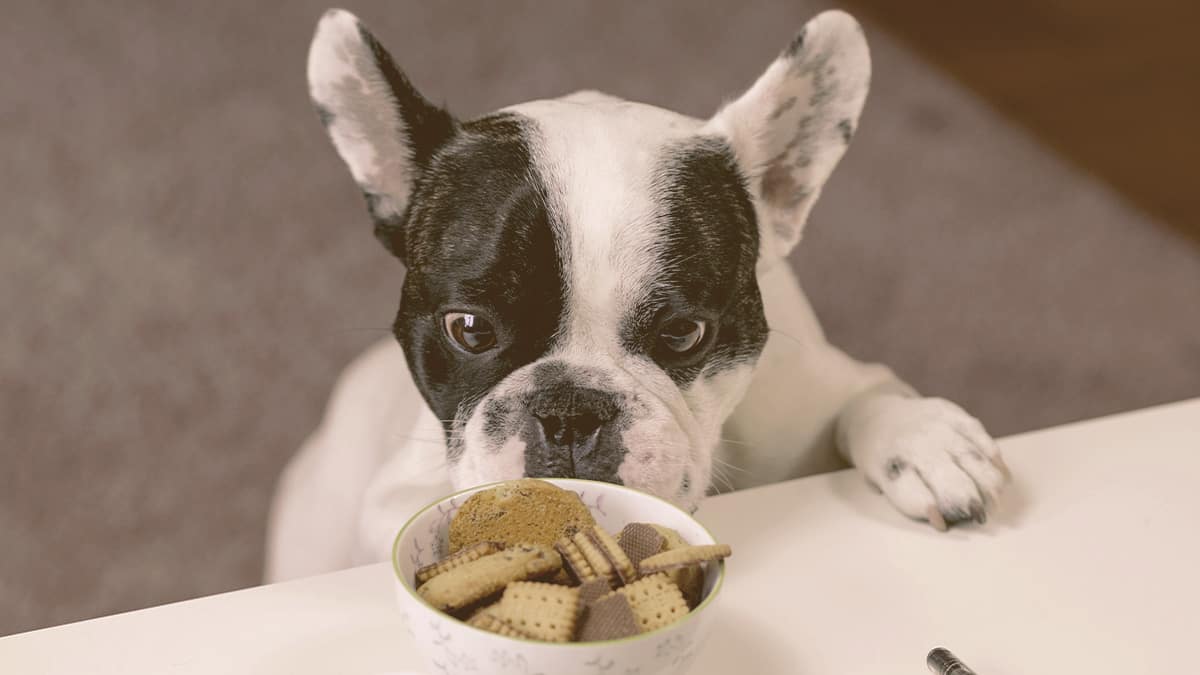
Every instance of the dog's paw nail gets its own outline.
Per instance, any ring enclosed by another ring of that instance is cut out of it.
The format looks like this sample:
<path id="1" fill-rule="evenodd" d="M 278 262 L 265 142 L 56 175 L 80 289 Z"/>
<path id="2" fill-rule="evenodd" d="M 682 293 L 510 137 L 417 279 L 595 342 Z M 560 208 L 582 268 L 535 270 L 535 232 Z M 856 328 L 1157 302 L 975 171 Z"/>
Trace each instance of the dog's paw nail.
<path id="1" fill-rule="evenodd" d="M 930 506 L 926 515 L 929 524 L 939 531 L 947 531 L 947 524 L 942 514 L 936 506 Z"/>
<path id="2" fill-rule="evenodd" d="M 987 523 L 987 514 L 986 505 L 982 502 L 977 501 L 971 503 L 971 519 L 978 524 L 982 525 Z"/>
<path id="3" fill-rule="evenodd" d="M 961 523 L 972 522 L 982 524 L 986 522 L 987 515 L 985 506 L 983 502 L 979 500 L 973 500 L 964 506 L 958 506 L 947 508 L 941 511 L 941 515 L 943 519 L 950 527 Z"/>
<path id="4" fill-rule="evenodd" d="M 1000 455 L 994 455 L 991 459 L 992 462 L 1001 473 L 1005 481 L 1011 481 L 1012 477 L 1012 473 L 1006 463 Z"/>

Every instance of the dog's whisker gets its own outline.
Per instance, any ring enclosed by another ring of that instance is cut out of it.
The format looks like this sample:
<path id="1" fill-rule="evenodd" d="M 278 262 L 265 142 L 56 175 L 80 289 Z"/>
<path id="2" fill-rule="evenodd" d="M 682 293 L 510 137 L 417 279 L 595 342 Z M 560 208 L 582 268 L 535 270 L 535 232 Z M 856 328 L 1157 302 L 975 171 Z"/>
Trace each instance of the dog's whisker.
<path id="1" fill-rule="evenodd" d="M 729 477 L 725 472 L 725 468 L 714 464 L 711 468 L 711 472 L 713 476 L 718 477 L 722 479 L 728 479 Z"/>
<path id="2" fill-rule="evenodd" d="M 784 332 L 774 328 L 769 328 L 768 332 L 776 334 L 786 338 L 798 346 L 802 347 L 806 346 L 804 342 Z"/>
<path id="3" fill-rule="evenodd" d="M 720 472 L 717 467 L 713 467 L 712 480 L 710 480 L 710 485 L 717 490 L 717 493 L 720 494 L 722 487 L 717 483 L 723 483 L 725 488 L 732 492 L 736 489 L 729 477 Z"/>
<path id="4" fill-rule="evenodd" d="M 745 472 L 746 470 L 742 468 L 724 461 L 714 456 L 712 459 L 712 467 L 713 471 L 722 472 L 723 476 L 725 471 L 732 470 Z"/>
<path id="5" fill-rule="evenodd" d="M 740 467 L 727 461 L 721 459 L 713 455 L 712 460 L 715 465 L 719 465 L 725 468 L 735 470 L 745 473 L 749 471 L 742 467 Z"/>
<path id="6" fill-rule="evenodd" d="M 412 441 L 437 444 L 442 445 L 465 442 L 466 438 L 465 434 L 457 430 L 452 430 L 444 437 L 436 440 L 428 438 L 407 434 L 397 434 L 390 436 L 390 440 L 397 442 Z"/>
<path id="7" fill-rule="evenodd" d="M 437 440 L 430 439 L 411 436 L 400 435 L 393 438 L 394 441 L 400 441 L 405 442 L 409 441 L 433 444 L 441 445 L 445 445 L 446 441 L 441 439 Z"/>
<path id="8" fill-rule="evenodd" d="M 372 327 L 345 327 L 341 328 L 331 329 L 329 332 L 333 334 L 342 334 L 353 333 L 357 334 L 362 333 L 387 334 L 390 335 L 394 332 L 391 327 L 384 328 Z"/>
<path id="9" fill-rule="evenodd" d="M 718 458 L 713 457 L 713 466 L 719 466 L 722 468 L 732 468 L 733 471 L 739 471 L 744 473 L 746 472 L 745 468 L 739 466 Z"/>

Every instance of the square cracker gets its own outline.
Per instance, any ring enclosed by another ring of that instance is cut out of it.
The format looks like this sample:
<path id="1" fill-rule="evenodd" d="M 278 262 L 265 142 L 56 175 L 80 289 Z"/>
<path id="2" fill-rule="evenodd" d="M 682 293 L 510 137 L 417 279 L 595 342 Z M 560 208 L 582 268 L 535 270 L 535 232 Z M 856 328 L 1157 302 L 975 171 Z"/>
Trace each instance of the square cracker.
<path id="1" fill-rule="evenodd" d="M 627 598 L 643 632 L 650 631 L 670 624 L 686 616 L 689 610 L 682 593 L 666 574 L 659 573 L 641 579 L 616 591 Z"/>
<path id="2" fill-rule="evenodd" d="M 507 622 L 499 618 L 491 612 L 491 606 L 473 615 L 467 622 L 470 625 L 494 633 L 507 637 L 526 639 L 534 639 L 533 635 L 520 631 Z"/>
<path id="3" fill-rule="evenodd" d="M 553 584 L 534 582 L 513 582 L 506 587 L 500 601 L 487 612 L 493 616 L 507 623 L 515 629 L 536 639 L 553 642 L 565 642 L 570 640 L 575 633 L 579 604 L 579 589 Z"/>

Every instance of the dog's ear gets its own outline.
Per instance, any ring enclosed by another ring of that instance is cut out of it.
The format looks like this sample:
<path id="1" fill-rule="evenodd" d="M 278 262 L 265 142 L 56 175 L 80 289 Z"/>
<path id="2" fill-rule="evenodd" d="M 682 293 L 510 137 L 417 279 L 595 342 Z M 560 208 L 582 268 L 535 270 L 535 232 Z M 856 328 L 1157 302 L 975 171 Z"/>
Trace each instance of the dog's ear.
<path id="1" fill-rule="evenodd" d="M 854 133 L 870 82 L 870 57 L 862 29 L 850 15 L 840 11 L 825 11 L 810 21 L 745 94 L 720 110 L 706 125 L 705 132 L 723 136 L 729 141 L 755 198 L 762 239 L 761 259 L 764 263 L 787 254 L 799 240 L 804 223 L 826 180 L 844 153 Z"/>
<path id="2" fill-rule="evenodd" d="M 310 95 L 330 138 L 364 194 L 375 225 L 375 234 L 389 251 L 403 260 L 403 222 L 413 184 L 438 148 L 452 138 L 457 124 L 449 113 L 425 100 L 394 63 L 390 55 L 350 12 L 330 9 L 319 21 L 309 52 L 307 70 Z"/>

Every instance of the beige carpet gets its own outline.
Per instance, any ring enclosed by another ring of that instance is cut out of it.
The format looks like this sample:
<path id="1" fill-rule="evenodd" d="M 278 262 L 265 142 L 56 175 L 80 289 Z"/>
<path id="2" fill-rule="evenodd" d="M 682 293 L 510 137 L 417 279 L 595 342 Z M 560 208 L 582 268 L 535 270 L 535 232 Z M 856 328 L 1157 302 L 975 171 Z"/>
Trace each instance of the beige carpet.
<path id="1" fill-rule="evenodd" d="M 302 64 L 320 3 L 79 3 L 63 1 L 11 5 L 0 23 L 0 148 L 0 318 L 0 634 L 253 585 L 259 578 L 266 506 L 277 472 L 319 416 L 332 380 L 356 351 L 386 332 L 397 299 L 400 271 L 371 238 L 361 201 L 308 106 Z M 868 27 L 876 52 L 875 88 L 856 143 L 819 206 L 796 262 L 831 336 L 855 354 L 888 361 L 923 390 L 958 398 L 1003 434 L 1200 394 L 1200 253 L 1047 153 L 950 82 Z M 465 115 L 588 86 L 703 116 L 752 80 L 817 6 L 803 2 L 441 3 L 352 2 L 427 94 Z"/>

